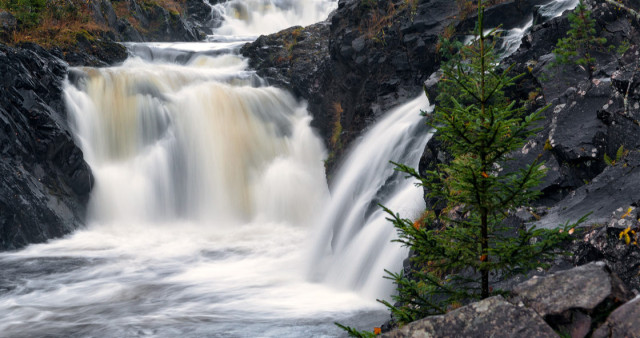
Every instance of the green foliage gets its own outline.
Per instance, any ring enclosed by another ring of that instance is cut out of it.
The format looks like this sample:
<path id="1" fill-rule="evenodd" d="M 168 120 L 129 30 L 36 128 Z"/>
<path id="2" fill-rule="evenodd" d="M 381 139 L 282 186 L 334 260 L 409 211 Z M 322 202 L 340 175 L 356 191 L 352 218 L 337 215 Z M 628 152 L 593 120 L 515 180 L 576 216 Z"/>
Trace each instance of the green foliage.
<path id="1" fill-rule="evenodd" d="M 624 149 L 624 145 L 621 145 L 618 149 L 616 153 L 615 159 L 611 159 L 605 152 L 604 156 L 604 160 L 607 165 L 612 166 L 613 166 L 620 161 L 623 157 L 627 155 L 629 151 Z"/>
<path id="2" fill-rule="evenodd" d="M 441 164 L 423 176 L 413 168 L 395 163 L 397 170 L 417 179 L 429 192 L 429 197 L 439 201 L 445 206 L 443 210 L 427 211 L 421 221 L 413 222 L 385 208 L 398 232 L 398 242 L 412 249 L 414 270 L 411 276 L 387 272 L 398 288 L 398 293 L 393 299 L 403 305 L 396 307 L 382 300 L 392 311 L 397 321 L 402 324 L 430 315 L 440 314 L 468 302 L 504 292 L 489 286 L 489 274 L 507 277 L 544 267 L 558 253 L 557 244 L 568 237 L 578 223 L 566 224 L 555 230 L 508 226 L 504 221 L 510 211 L 527 204 L 540 194 L 535 189 L 545 175 L 540 156 L 531 164 L 519 169 L 511 167 L 509 154 L 521 148 L 527 139 L 538 131 L 535 125 L 540 118 L 541 111 L 529 114 L 504 96 L 504 88 L 513 84 L 520 76 L 510 76 L 511 66 L 501 71 L 497 69 L 498 60 L 492 41 L 483 29 L 483 5 L 480 1 L 475 41 L 471 45 L 462 47 L 457 54 L 442 66 L 444 75 L 439 84 L 439 94 L 430 124 L 435 128 L 448 153 L 454 159 L 449 163 Z"/>
<path id="3" fill-rule="evenodd" d="M 0 7 L 4 8 L 12 13 L 23 27 L 27 28 L 35 26 L 39 23 L 41 14 L 47 5 L 46 0 L 7 0 L 0 3 Z"/>
<path id="4" fill-rule="evenodd" d="M 336 322 L 334 324 L 345 331 L 346 331 L 349 336 L 349 337 L 364 338 L 372 338 L 376 337 L 376 334 L 372 332 L 364 331 L 360 331 L 354 328 L 342 325 Z"/>
<path id="5" fill-rule="evenodd" d="M 606 38 L 600 37 L 596 37 L 595 21 L 591 17 L 591 13 L 582 0 L 579 3 L 569 17 L 571 29 L 567 33 L 567 37 L 558 40 L 554 53 L 556 57 L 556 63 L 565 64 L 573 63 L 585 66 L 591 75 L 591 68 L 596 59 L 591 56 L 591 51 L 595 48 L 601 46 L 606 42 Z"/>
<path id="6" fill-rule="evenodd" d="M 623 55 L 630 49 L 631 45 L 629 41 L 628 40 L 624 40 L 618 45 L 616 49 L 616 53 L 621 56 Z"/>

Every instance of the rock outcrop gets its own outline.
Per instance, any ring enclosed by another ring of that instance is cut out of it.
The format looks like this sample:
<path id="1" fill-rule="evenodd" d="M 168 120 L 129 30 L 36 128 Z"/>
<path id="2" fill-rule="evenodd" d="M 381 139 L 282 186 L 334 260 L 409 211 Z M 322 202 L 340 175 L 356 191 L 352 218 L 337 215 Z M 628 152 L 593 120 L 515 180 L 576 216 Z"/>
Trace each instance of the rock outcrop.
<path id="1" fill-rule="evenodd" d="M 393 338 L 412 337 L 530 337 L 552 337 L 556 335 L 552 328 L 539 316 L 531 309 L 514 305 L 508 302 L 501 296 L 495 296 L 452 311 L 444 315 L 429 317 L 409 324 L 401 328 L 382 335 L 381 337 Z"/>
<path id="2" fill-rule="evenodd" d="M 14 45 L 23 42 L 31 42 L 40 44 L 62 58 L 73 66 L 107 66 L 124 61 L 128 56 L 127 51 L 121 42 L 164 42 L 183 41 L 190 42 L 203 40 L 220 24 L 221 18 L 204 0 L 174 0 L 152 1 L 128 0 L 119 1 L 103 0 L 90 0 L 86 1 L 68 1 L 57 4 L 52 8 L 40 12 L 34 13 L 38 18 L 28 25 L 19 21 L 10 12 L 0 11 L 0 43 Z M 210 4 L 217 4 L 218 0 L 210 0 Z"/>
<path id="3" fill-rule="evenodd" d="M 542 277 L 535 277 L 514 287 L 512 294 L 506 299 L 501 296 L 496 296 L 464 306 L 443 315 L 428 317 L 382 335 L 384 337 L 527 337 L 556 337 L 561 335 L 575 337 L 633 337 L 638 335 L 637 315 L 640 310 L 639 301 L 610 270 L 604 262 L 597 262 Z"/>
<path id="4" fill-rule="evenodd" d="M 0 250 L 15 249 L 30 243 L 40 242 L 69 233 L 83 223 L 87 201 L 93 184 L 93 177 L 80 149 L 76 146 L 67 125 L 63 100 L 62 85 L 67 69 L 63 61 L 36 45 L 27 44 L 19 48 L 12 48 L 0 44 L 0 131 Z"/>
<path id="5" fill-rule="evenodd" d="M 212 33 L 208 25 L 215 26 L 215 18 L 207 18 L 211 13 L 211 8 L 201 0 L 190 0 L 183 4 L 172 2 L 161 3 L 132 0 L 113 2 L 109 0 L 90 0 L 88 6 L 91 16 L 90 20 L 97 29 L 80 31 L 76 36 L 76 43 L 62 48 L 63 59 L 73 66 L 105 66 L 124 61 L 127 56 L 126 49 L 118 42 L 140 42 L 199 41 L 204 39 L 206 33 Z"/>
<path id="6" fill-rule="evenodd" d="M 309 102 L 309 110 L 314 117 L 313 124 L 324 138 L 332 154 L 338 157 L 342 150 L 385 111 L 421 93 L 422 84 L 438 67 L 440 61 L 439 40 L 441 36 L 464 35 L 473 28 L 475 17 L 460 12 L 459 6 L 455 1 L 443 0 L 428 0 L 415 2 L 382 0 L 372 1 L 340 0 L 336 11 L 331 14 L 327 22 L 304 28 L 299 27 L 261 38 L 243 47 L 241 53 L 250 59 L 250 65 L 271 84 L 286 88 Z M 487 16 L 488 26 L 502 24 L 507 28 L 523 25 L 527 21 L 533 7 L 548 0 L 529 1 L 507 1 L 489 10 Z"/>
<path id="7" fill-rule="evenodd" d="M 514 74 L 525 74 L 518 84 L 508 90 L 507 96 L 525 102 L 533 110 L 549 105 L 543 114 L 542 130 L 519 151 L 513 155 L 515 160 L 507 164 L 512 168 L 521 168 L 541 155 L 548 173 L 539 187 L 543 194 L 537 202 L 542 218 L 537 224 L 542 227 L 553 228 L 591 213 L 584 226 L 607 223 L 615 209 L 640 202 L 640 187 L 636 187 L 640 181 L 635 177 L 640 158 L 637 153 L 640 148 L 640 76 L 638 72 L 640 23 L 629 13 L 603 1 L 589 1 L 596 24 L 597 35 L 607 38 L 607 43 L 591 54 L 595 59 L 591 73 L 582 65 L 555 65 L 553 50 L 558 39 L 564 37 L 570 28 L 567 14 L 535 26 L 524 38 L 518 51 L 503 61 L 503 65 L 514 65 Z M 421 162 L 421 171 L 435 166 L 443 156 L 434 138 L 428 144 Z M 431 97 L 436 94 L 436 80 L 426 82 Z M 605 155 L 616 161 L 610 165 L 605 160 Z M 623 147 L 622 156 L 616 159 L 617 151 Z"/>
<path id="8" fill-rule="evenodd" d="M 553 49 L 558 38 L 564 37 L 569 25 L 566 14 L 541 25 L 535 26 L 525 38 L 519 51 L 505 62 L 515 64 L 516 71 L 528 74 L 513 94 L 523 99 L 528 96 L 538 106 L 550 104 L 550 108 L 546 111 L 542 131 L 523 148 L 516 156 L 522 164 L 530 162 L 541 153 L 549 171 L 541 189 L 544 195 L 538 203 L 551 208 L 538 224 L 545 227 L 554 227 L 569 220 L 575 220 L 591 212 L 585 225 L 606 223 L 615 209 L 640 201 L 634 174 L 639 163 L 637 154 L 640 132 L 637 121 L 640 113 L 638 99 L 632 80 L 637 69 L 639 24 L 629 13 L 602 1 L 590 1 L 596 24 L 597 35 L 607 38 L 607 43 L 592 53 L 595 61 L 590 72 L 580 65 L 553 65 Z M 617 151 L 622 145 L 626 150 L 613 166 L 606 163 L 605 155 L 615 160 Z"/>

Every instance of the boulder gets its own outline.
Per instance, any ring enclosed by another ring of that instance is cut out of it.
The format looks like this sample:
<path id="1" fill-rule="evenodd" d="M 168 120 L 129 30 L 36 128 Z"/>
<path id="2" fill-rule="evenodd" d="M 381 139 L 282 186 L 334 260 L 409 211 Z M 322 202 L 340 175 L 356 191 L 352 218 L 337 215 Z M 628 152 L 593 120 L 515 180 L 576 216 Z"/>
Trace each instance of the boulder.
<path id="1" fill-rule="evenodd" d="M 513 302 L 532 309 L 556 330 L 563 331 L 568 331 L 582 337 L 586 336 L 594 322 L 623 303 L 633 298 L 633 293 L 627 290 L 622 281 L 610 271 L 604 262 L 595 262 L 568 270 L 555 273 L 542 278 L 534 277 L 529 280 L 518 285 L 512 290 L 514 297 Z"/>
<path id="2" fill-rule="evenodd" d="M 637 319 L 640 318 L 640 297 L 636 297 L 635 299 L 624 304 L 611 313 L 605 322 L 592 335 L 593 338 L 622 337 L 640 337 L 640 321 Z"/>
<path id="3" fill-rule="evenodd" d="M 545 323 L 543 319 L 530 309 L 513 305 L 500 296 L 495 296 L 460 308 L 443 315 L 429 317 L 411 323 L 381 336 L 387 338 L 414 337 L 544 337 L 554 337 L 558 335 Z"/>

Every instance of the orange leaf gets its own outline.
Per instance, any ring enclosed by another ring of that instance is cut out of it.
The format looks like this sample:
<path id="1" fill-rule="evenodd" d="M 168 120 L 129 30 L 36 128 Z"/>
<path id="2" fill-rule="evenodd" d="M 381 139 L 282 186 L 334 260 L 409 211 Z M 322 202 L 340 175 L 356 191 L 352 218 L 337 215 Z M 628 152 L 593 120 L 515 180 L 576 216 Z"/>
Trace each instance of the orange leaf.
<path id="1" fill-rule="evenodd" d="M 416 230 L 420 230 L 420 225 L 419 221 L 415 221 L 413 224 L 413 226 Z"/>
<path id="2" fill-rule="evenodd" d="M 379 327 L 374 327 L 373 333 L 376 335 L 378 335 L 382 333 L 381 328 Z"/>
<path id="3" fill-rule="evenodd" d="M 482 172 L 481 174 L 484 178 L 488 178 L 489 176 L 486 172 Z"/>
<path id="4" fill-rule="evenodd" d="M 575 230 L 575 228 L 571 228 L 568 232 L 569 235 L 573 234 Z"/>
<path id="5" fill-rule="evenodd" d="M 480 261 L 483 262 L 485 262 L 487 260 L 487 256 L 488 255 L 484 254 L 480 257 Z"/>

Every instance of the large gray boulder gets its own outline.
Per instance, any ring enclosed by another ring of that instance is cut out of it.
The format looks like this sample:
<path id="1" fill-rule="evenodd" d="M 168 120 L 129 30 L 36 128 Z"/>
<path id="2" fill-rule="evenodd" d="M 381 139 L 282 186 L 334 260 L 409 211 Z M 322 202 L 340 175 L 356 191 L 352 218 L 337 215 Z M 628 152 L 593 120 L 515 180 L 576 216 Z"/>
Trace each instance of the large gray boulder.
<path id="1" fill-rule="evenodd" d="M 409 324 L 401 328 L 382 335 L 382 337 L 392 338 L 409 337 L 525 337 L 531 338 L 540 337 L 556 337 L 557 335 L 550 326 L 545 323 L 543 319 L 530 309 L 513 305 L 500 296 L 495 296 L 460 308 L 443 315 L 429 317 Z"/>
<path id="2" fill-rule="evenodd" d="M 593 324 L 597 323 L 598 318 L 608 313 L 623 303 L 633 298 L 633 293 L 627 290 L 623 283 L 618 277 L 611 273 L 608 267 L 602 262 L 595 262 L 569 270 L 563 271 L 541 278 L 535 277 L 516 286 L 513 291 L 514 295 L 513 302 L 532 309 L 541 316 L 553 327 L 560 331 L 569 331 L 573 336 L 585 337 Z"/>

